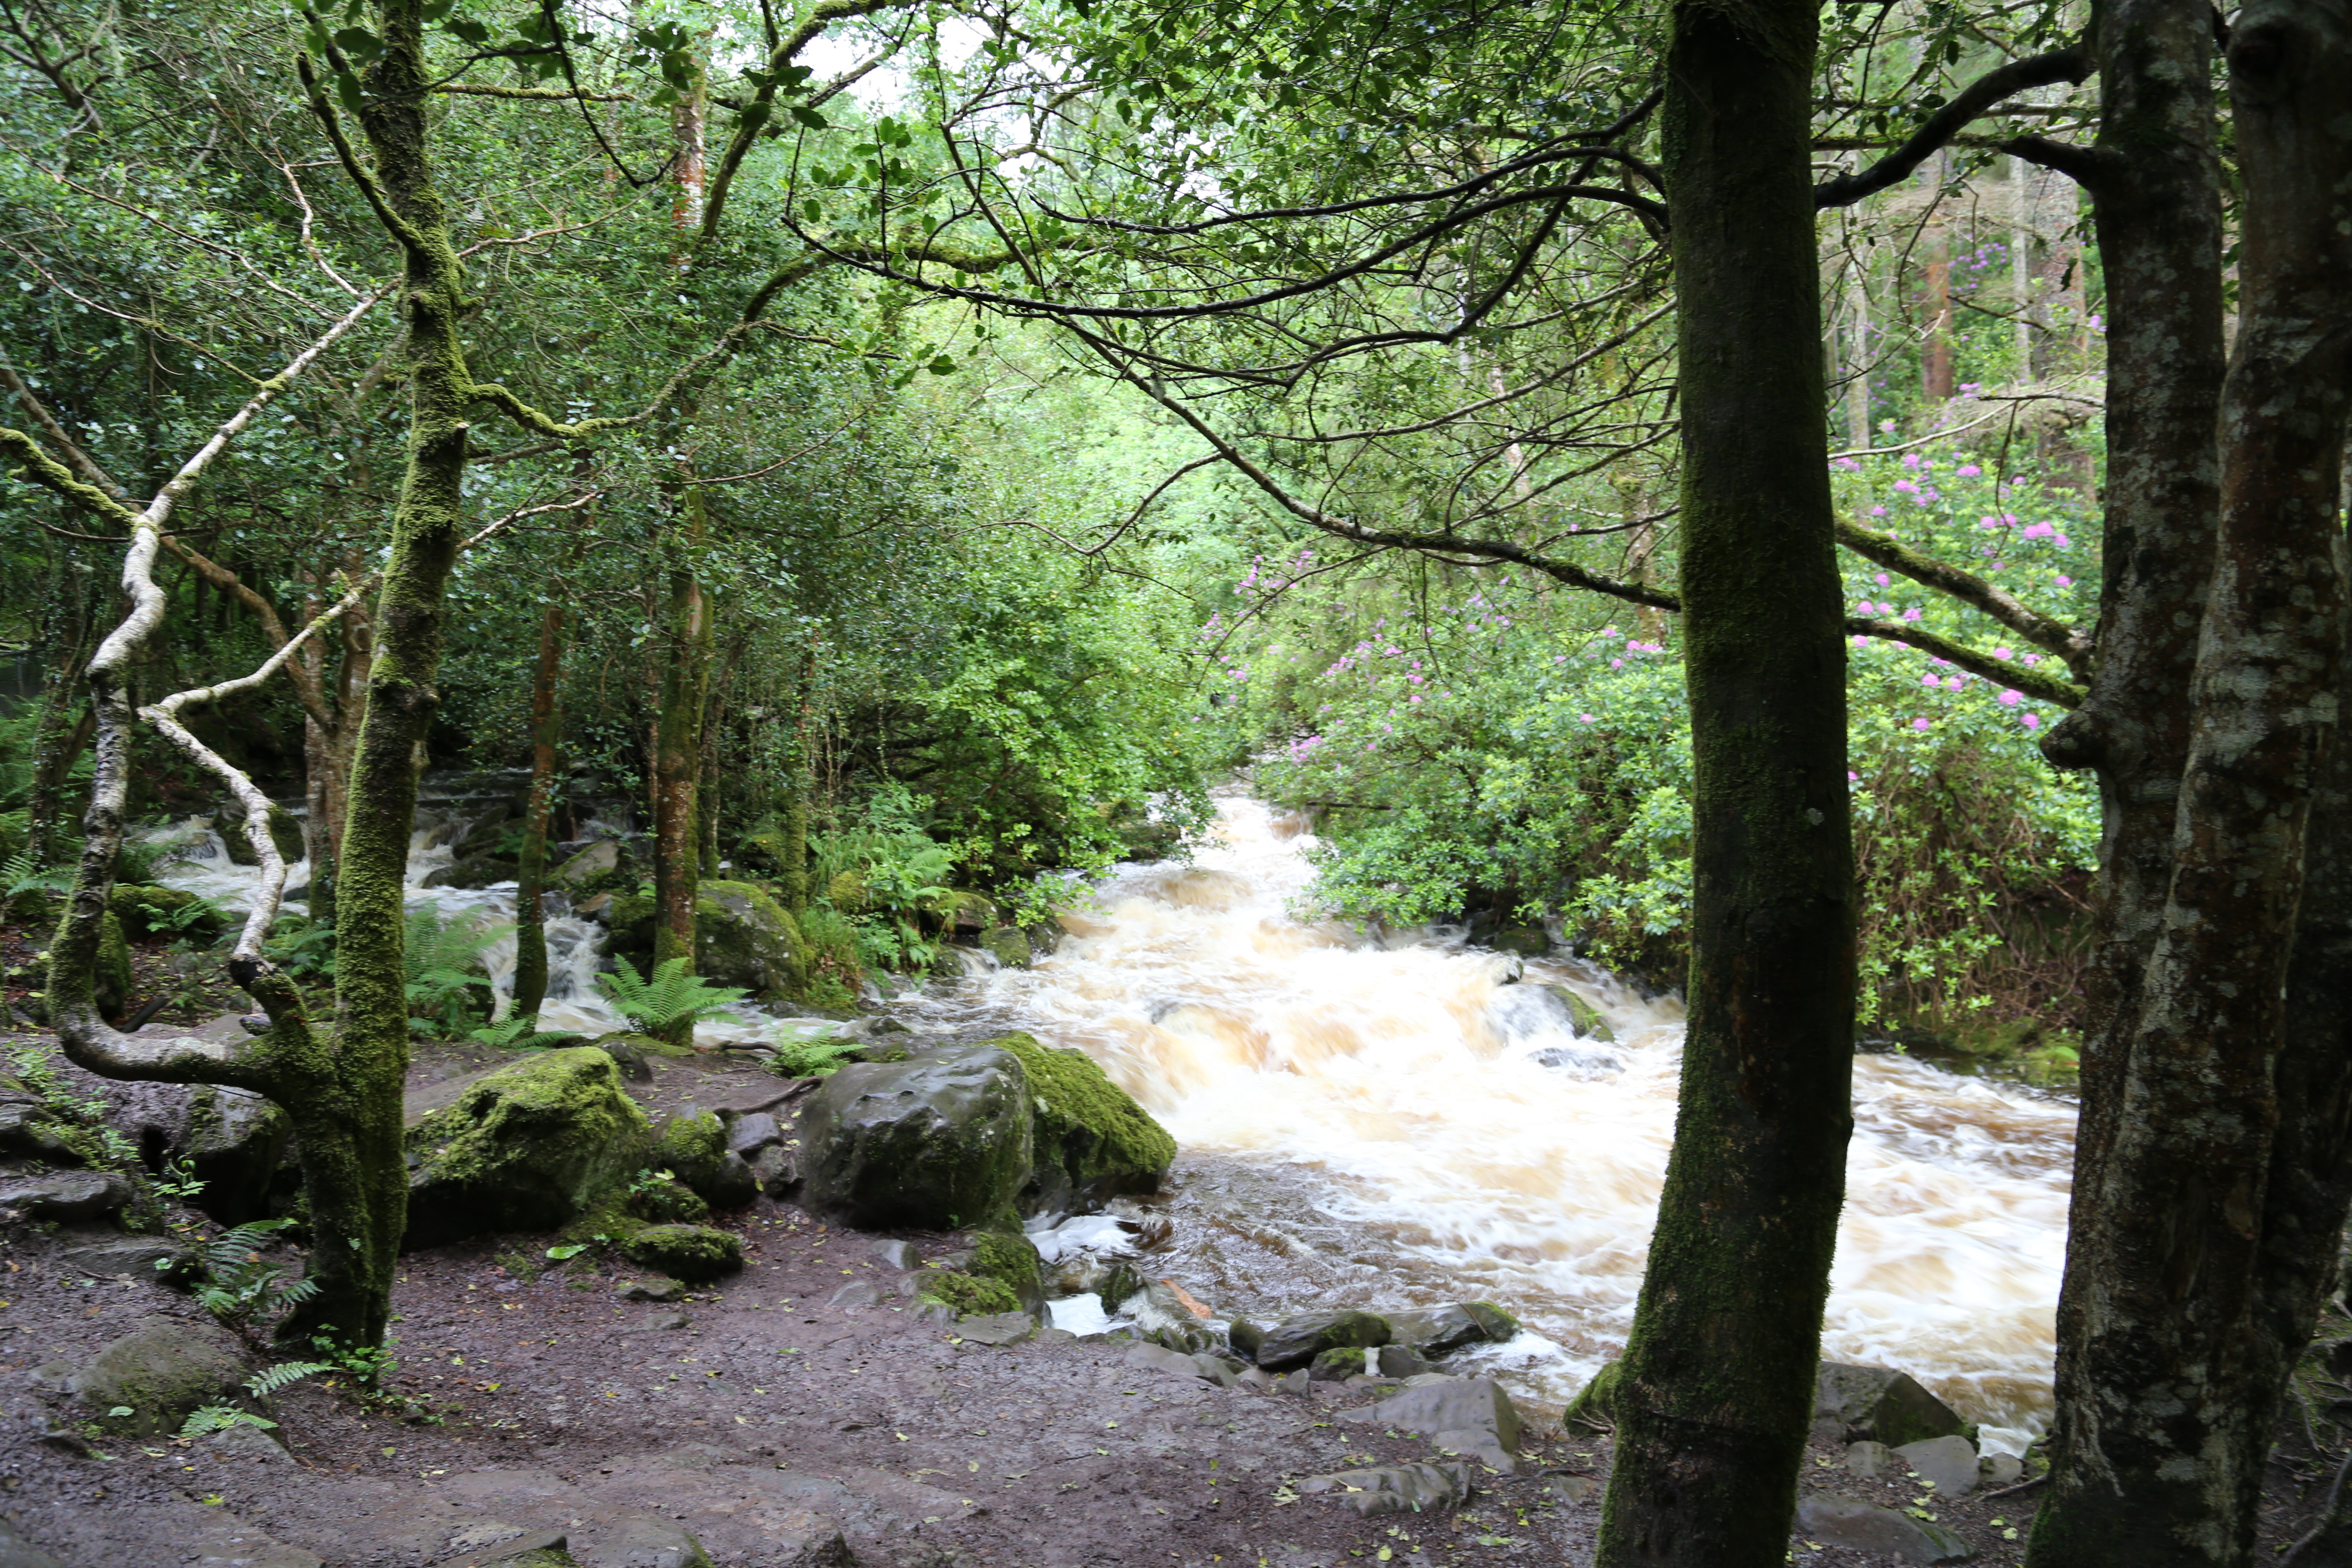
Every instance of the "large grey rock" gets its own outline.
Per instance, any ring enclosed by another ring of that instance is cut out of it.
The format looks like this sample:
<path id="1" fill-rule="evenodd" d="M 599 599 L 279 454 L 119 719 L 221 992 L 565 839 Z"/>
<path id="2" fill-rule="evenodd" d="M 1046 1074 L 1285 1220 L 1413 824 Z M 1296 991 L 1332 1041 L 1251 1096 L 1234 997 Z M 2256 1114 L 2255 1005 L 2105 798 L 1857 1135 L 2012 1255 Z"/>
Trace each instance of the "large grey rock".
<path id="1" fill-rule="evenodd" d="M 1355 1310 L 1338 1310 L 1295 1315 L 1285 1319 L 1265 1331 L 1256 1349 L 1256 1364 L 1270 1371 L 1285 1371 L 1309 1364 L 1323 1352 L 1333 1349 L 1377 1347 L 1390 1342 L 1392 1330 L 1387 1320 L 1377 1314 Z"/>
<path id="2" fill-rule="evenodd" d="M 1390 1342 L 1411 1347 L 1425 1356 L 1437 1357 L 1475 1343 L 1507 1342 L 1519 1331 L 1517 1319 L 1494 1303 L 1480 1301 L 1384 1314 L 1391 1330 Z"/>
<path id="3" fill-rule="evenodd" d="M 1029 1177 L 1032 1162 L 1032 1119 L 1023 1067 L 1012 1052 L 974 1045 L 925 1050 L 899 1062 L 853 1064 L 835 1073 L 814 1095 L 800 1123 L 803 1179 L 799 1205 L 821 1219 L 861 1229 L 952 1229 L 986 1222 L 1006 1210 Z"/>
<path id="4" fill-rule="evenodd" d="M 748 1159 L 761 1149 L 782 1142 L 783 1134 L 774 1116 L 765 1111 L 754 1111 L 736 1117 L 728 1127 L 727 1150 Z"/>
<path id="5" fill-rule="evenodd" d="M 1368 1421 L 1386 1427 L 1426 1434 L 1440 1446 L 1475 1457 L 1506 1474 L 1515 1469 L 1522 1422 L 1507 1393 L 1490 1379 L 1446 1379 L 1409 1387 L 1368 1409 L 1344 1413 L 1349 1418 Z"/>
<path id="6" fill-rule="evenodd" d="M 198 1208 L 222 1225 L 237 1226 L 268 1216 L 272 1189 L 284 1167 L 292 1133 L 290 1120 L 282 1109 L 258 1094 L 226 1087 L 197 1086 L 191 1094 L 187 1110 L 185 1156 L 192 1173 L 205 1184 L 194 1201 Z"/>
<path id="7" fill-rule="evenodd" d="M 1198 1378 L 1203 1375 L 1202 1369 L 1193 1356 L 1149 1342 L 1137 1342 L 1128 1347 L 1122 1358 L 1129 1364 L 1187 1378 Z"/>
<path id="8" fill-rule="evenodd" d="M 1979 1463 L 1979 1484 L 1986 1489 L 2000 1489 L 2018 1483 L 2023 1476 L 2024 1463 L 2020 1457 L 2005 1452 L 1990 1452 L 1981 1455 Z"/>
<path id="9" fill-rule="evenodd" d="M 125 1178 L 111 1173 L 91 1171 L 51 1172 L 0 1185 L 0 1207 L 16 1209 L 36 1219 L 72 1222 L 93 1220 L 123 1209 L 132 1198 L 132 1187 Z"/>
<path id="10" fill-rule="evenodd" d="M 27 1157 L 50 1164 L 74 1166 L 85 1163 L 68 1126 L 49 1114 L 45 1105 L 22 1100 L 0 1100 L 0 1153 Z"/>
<path id="11" fill-rule="evenodd" d="M 1947 1436 L 1906 1444 L 1892 1449 L 1918 1477 L 1932 1483 L 1939 1496 L 1949 1498 L 1962 1497 L 1974 1490 L 1979 1481 L 1979 1458 L 1975 1446 L 1963 1436 Z"/>
<path id="12" fill-rule="evenodd" d="M 880 1260 L 886 1267 L 901 1271 L 917 1269 L 923 1266 L 923 1260 L 912 1244 L 902 1239 L 891 1238 L 875 1241 L 868 1248 L 869 1255 Z"/>
<path id="13" fill-rule="evenodd" d="M 1302 1495 L 1337 1493 L 1343 1505 L 1366 1517 L 1408 1512 L 1419 1513 L 1454 1507 L 1466 1500 L 1471 1489 L 1466 1467 L 1420 1463 L 1372 1468 L 1338 1474 L 1307 1478 L 1296 1483 L 1295 1489 Z"/>
<path id="14" fill-rule="evenodd" d="M 175 1433 L 189 1414 L 202 1405 L 235 1398 L 247 1374 L 242 1345 L 232 1333 L 211 1323 L 150 1316 L 131 1332 L 108 1343 L 79 1375 L 79 1396 L 109 1427 L 138 1437 Z M 114 1417 L 110 1411 L 126 1406 L 131 1414 Z"/>
<path id="15" fill-rule="evenodd" d="M 562 862 L 550 876 L 550 883 L 559 886 L 576 886 L 617 869 L 620 862 L 620 850 L 618 845 L 609 840 L 591 844 Z"/>
<path id="16" fill-rule="evenodd" d="M 1948 1406 L 1905 1373 L 1886 1368 L 1822 1363 L 1817 1375 L 1816 1430 L 1827 1438 L 1874 1439 L 1894 1448 L 1927 1438 L 1964 1435 L 1965 1424 Z"/>
<path id="17" fill-rule="evenodd" d="M 1595 1074 L 1617 1072 L 1623 1065 L 1616 1053 L 1600 1047 L 1613 1037 L 1591 1006 L 1561 986 L 1511 984 L 1497 988 L 1485 1011 L 1488 1029 L 1507 1045 L 1543 1040 L 1548 1046 L 1535 1059 L 1547 1066 L 1576 1068 Z"/>
<path id="18" fill-rule="evenodd" d="M 1884 1555 L 1904 1563 L 1935 1565 L 1966 1563 L 1975 1556 L 1974 1549 L 1959 1535 L 1937 1524 L 1898 1511 L 1833 1494 L 1813 1494 L 1801 1499 L 1797 1510 L 1796 1535 L 1801 1541 Z"/>
<path id="19" fill-rule="evenodd" d="M 404 1247 L 431 1247 L 490 1232 L 558 1229 L 612 1198 L 646 1163 L 650 1144 L 646 1117 L 625 1091 L 612 1058 L 599 1049 L 583 1047 L 540 1052 L 475 1079 L 446 1106 L 415 1120 L 404 1136 L 411 1181 Z"/>
<path id="20" fill-rule="evenodd" d="M 127 1277 L 151 1281 L 179 1277 L 192 1268 L 195 1258 L 191 1248 L 173 1243 L 131 1237 L 120 1237 L 84 1241 L 66 1247 L 61 1259 L 71 1268 L 93 1276 Z"/>

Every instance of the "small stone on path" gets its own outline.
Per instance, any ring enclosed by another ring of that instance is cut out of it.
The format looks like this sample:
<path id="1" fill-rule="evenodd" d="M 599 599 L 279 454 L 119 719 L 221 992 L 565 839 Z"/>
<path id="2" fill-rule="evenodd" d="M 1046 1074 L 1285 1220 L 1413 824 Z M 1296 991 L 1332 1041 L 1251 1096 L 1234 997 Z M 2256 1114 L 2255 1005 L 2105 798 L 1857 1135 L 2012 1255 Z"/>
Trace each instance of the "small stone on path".
<path id="1" fill-rule="evenodd" d="M 1940 1436 L 1907 1444 L 1893 1450 L 1917 1476 L 1934 1484 L 1939 1496 L 1949 1498 L 1963 1497 L 1975 1489 L 1979 1480 L 1979 1458 L 1975 1447 L 1965 1436 Z"/>

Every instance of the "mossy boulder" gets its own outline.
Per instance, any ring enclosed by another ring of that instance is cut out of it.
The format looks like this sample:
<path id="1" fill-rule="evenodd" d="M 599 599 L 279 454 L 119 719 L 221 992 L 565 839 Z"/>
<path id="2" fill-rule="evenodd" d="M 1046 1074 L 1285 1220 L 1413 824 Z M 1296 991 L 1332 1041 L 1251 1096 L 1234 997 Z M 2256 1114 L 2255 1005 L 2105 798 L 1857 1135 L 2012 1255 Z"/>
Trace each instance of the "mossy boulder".
<path id="1" fill-rule="evenodd" d="M 446 1107 L 425 1114 L 404 1135 L 411 1181 L 405 1247 L 427 1247 L 499 1231 L 557 1229 L 604 1204 L 647 1163 L 651 1142 L 646 1117 L 624 1091 L 614 1059 L 601 1049 L 583 1047 L 541 1052 L 480 1077 Z"/>
<path id="2" fill-rule="evenodd" d="M 1024 1310 L 1020 1299 L 1009 1286 L 1000 1279 L 978 1278 L 960 1271 L 939 1269 L 926 1274 L 921 1281 L 919 1298 L 941 1302 L 963 1316 L 985 1316 Z"/>
<path id="3" fill-rule="evenodd" d="M 108 1429 L 138 1437 L 175 1433 L 189 1414 L 203 1405 L 234 1402 L 247 1373 L 243 1348 L 235 1335 L 211 1323 L 150 1316 L 130 1333 L 107 1343 L 78 1377 L 78 1394 Z M 131 1414 L 118 1417 L 108 1413 L 126 1408 Z"/>
<path id="4" fill-rule="evenodd" d="M 218 908 L 191 891 L 154 885 L 118 884 L 111 891 L 108 907 L 130 940 L 144 940 L 162 935 L 184 935 L 200 942 L 212 942 L 226 926 L 227 919 Z"/>
<path id="5" fill-rule="evenodd" d="M 1033 1112 L 1034 1174 L 1019 1203 L 1024 1213 L 1067 1212 L 1095 1207 L 1114 1195 L 1156 1192 L 1177 1151 L 1175 1141 L 1132 1097 L 1109 1079 L 1098 1064 L 1080 1050 L 1047 1048 L 1029 1035 L 1015 1033 L 985 1043 L 1015 1056 L 1022 1063 Z"/>
<path id="6" fill-rule="evenodd" d="M 811 955 L 809 945 L 792 916 L 762 889 L 751 882 L 707 880 L 698 885 L 696 906 L 696 972 L 718 985 L 741 987 L 765 996 L 794 999 L 808 987 Z M 649 896 L 615 894 L 608 916 L 612 952 L 638 959 L 641 971 L 649 967 L 654 947 L 656 905 Z"/>
<path id="7" fill-rule="evenodd" d="M 259 1095 L 238 1089 L 203 1085 L 190 1092 L 185 1156 L 192 1173 L 205 1184 L 194 1203 L 209 1216 L 222 1225 L 236 1226 L 268 1217 L 276 1198 L 292 1196 L 284 1189 L 295 1174 L 286 1161 L 292 1136 L 291 1120 L 281 1107 Z"/>
<path id="8" fill-rule="evenodd" d="M 711 1205 L 689 1186 L 674 1179 L 656 1179 L 633 1184 L 627 1200 L 630 1212 L 651 1224 L 699 1224 L 710 1218 Z"/>
<path id="9" fill-rule="evenodd" d="M 1614 1032 L 1596 1005 L 1566 985 L 1546 986 L 1567 1005 L 1574 1033 L 1578 1036 L 1605 1043 L 1615 1043 Z"/>
<path id="10" fill-rule="evenodd" d="M 989 1231 L 980 1233 L 974 1239 L 973 1255 L 967 1270 L 977 1278 L 999 1282 L 1011 1291 L 1021 1310 L 1042 1315 L 1045 1310 L 1046 1298 L 1042 1278 L 1042 1264 L 1037 1249 L 1025 1235 L 1013 1231 Z"/>
<path id="11" fill-rule="evenodd" d="M 989 1222 L 1007 1211 L 1030 1178 L 1033 1154 L 1032 1110 L 1021 1057 L 992 1044 L 920 1050 L 901 1062 L 853 1064 L 832 1075 L 812 1099 L 800 1124 L 805 1179 L 799 1205 L 819 1218 L 861 1229 L 950 1229 Z"/>
<path id="12" fill-rule="evenodd" d="M 835 909 L 849 911 L 862 911 L 867 905 L 869 894 L 865 879 L 859 872 L 845 870 L 835 874 L 830 880 L 824 891 L 826 899 Z"/>
<path id="13" fill-rule="evenodd" d="M 674 1116 L 663 1124 L 656 1140 L 654 1161 L 714 1208 L 738 1208 L 755 1200 L 759 1184 L 746 1160 L 728 1148 L 727 1129 L 715 1113 L 704 1111 Z"/>
<path id="14" fill-rule="evenodd" d="M 691 1283 L 705 1282 L 742 1268 L 741 1243 L 733 1233 L 707 1226 L 674 1224 L 649 1226 L 638 1231 L 621 1243 L 620 1251 L 634 1264 Z"/>
<path id="15" fill-rule="evenodd" d="M 1339 1310 L 1306 1313 L 1286 1318 L 1265 1333 L 1256 1351 L 1257 1365 L 1269 1371 L 1280 1372 L 1307 1365 L 1327 1350 L 1374 1348 L 1390 1342 L 1391 1330 L 1386 1319 L 1366 1310 Z"/>
<path id="16" fill-rule="evenodd" d="M 1614 1399 L 1622 1376 L 1622 1362 L 1612 1360 L 1604 1365 L 1568 1406 L 1562 1415 L 1562 1423 L 1577 1422 L 1596 1426 L 1613 1425 L 1615 1420 Z"/>
<path id="17" fill-rule="evenodd" d="M 1028 968 L 1035 956 L 1029 936 L 1018 927 L 1003 926 L 986 931 L 979 939 L 981 946 L 1006 968 Z"/>

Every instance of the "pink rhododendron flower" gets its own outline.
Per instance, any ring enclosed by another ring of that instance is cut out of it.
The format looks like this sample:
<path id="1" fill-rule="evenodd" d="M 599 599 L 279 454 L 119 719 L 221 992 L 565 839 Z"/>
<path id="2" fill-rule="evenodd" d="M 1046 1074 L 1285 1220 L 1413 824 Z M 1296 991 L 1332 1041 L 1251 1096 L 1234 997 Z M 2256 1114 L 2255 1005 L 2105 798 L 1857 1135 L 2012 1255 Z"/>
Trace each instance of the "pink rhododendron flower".
<path id="1" fill-rule="evenodd" d="M 2015 689 L 2003 689 L 1998 696 L 1997 700 L 2002 706 L 2016 707 L 2021 700 L 2022 693 Z"/>
<path id="2" fill-rule="evenodd" d="M 1912 723 L 1913 731 L 1925 731 L 1930 729 L 1930 721 L 1923 716 L 1915 719 Z"/>

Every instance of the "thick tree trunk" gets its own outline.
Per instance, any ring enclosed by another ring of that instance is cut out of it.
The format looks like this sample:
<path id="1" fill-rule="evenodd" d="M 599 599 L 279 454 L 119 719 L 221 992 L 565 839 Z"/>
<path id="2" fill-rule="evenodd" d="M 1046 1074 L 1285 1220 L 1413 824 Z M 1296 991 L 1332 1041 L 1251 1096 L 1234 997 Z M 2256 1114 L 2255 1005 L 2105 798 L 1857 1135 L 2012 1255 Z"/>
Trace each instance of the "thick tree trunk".
<path id="1" fill-rule="evenodd" d="M 1613 1407 L 1619 1434 L 1596 1561 L 1605 1568 L 1767 1568 L 1786 1559 L 1799 1463 L 1811 1415 L 1818 1337 L 1843 1195 L 1849 1114 L 1855 917 L 1845 766 L 1844 658 L 1829 484 L 1810 133 L 1817 11 L 1801 0 L 1773 0 L 1736 10 L 1681 0 L 1667 64 L 1664 145 L 1680 318 L 1683 421 L 1683 630 L 1695 756 L 1693 967 L 1676 1133 L 1639 1308 Z"/>
<path id="2" fill-rule="evenodd" d="M 463 488 L 472 385 L 457 331 L 465 302 L 462 269 L 449 241 L 445 204 L 434 182 L 428 142 L 422 0 L 383 0 L 379 12 L 384 55 L 362 73 L 368 89 L 361 116 L 389 209 L 404 232 L 405 337 L 400 352 L 410 386 L 408 457 L 372 627 L 373 647 L 351 773 L 337 893 L 339 1027 L 302 1076 L 301 1104 L 286 1101 L 298 1127 L 316 1113 L 331 1140 L 316 1152 L 304 1137 L 304 1179 L 322 1289 L 281 1331 L 291 1338 L 320 1326 L 362 1346 L 382 1342 L 405 1213 L 402 1097 L 407 1058 L 404 876 L 418 786 L 415 758 L 439 700 L 435 681 L 444 646 L 445 589 L 463 538 Z"/>
<path id="3" fill-rule="evenodd" d="M 2035 1568 L 2095 1562 L 2096 1541 L 2064 1525 L 2075 1496 L 2100 1485 L 2095 1468 L 2075 1468 L 2072 1427 L 2096 1398 L 2083 1352 L 2097 1212 L 2084 1195 L 2097 1192 L 2124 1105 L 2129 1037 L 2169 882 L 2175 806 L 2189 749 L 2189 697 L 2220 509 L 2217 429 L 2224 362 L 2221 280 L 2221 218 L 2214 132 L 2210 11 L 2198 0 L 2116 0 L 2103 11 L 2097 40 L 2104 102 L 2098 163 L 2090 186 L 2107 289 L 2106 475 L 2097 671 L 2085 701 L 2048 734 L 2042 751 L 2056 766 L 2095 769 L 2103 796 L 2103 833 L 2084 1041 L 2066 1277 L 2057 1311 L 2055 1470 L 2031 1553 Z"/>
<path id="4" fill-rule="evenodd" d="M 695 555 L 705 533 L 701 489 L 684 486 L 677 501 L 685 515 L 673 521 L 663 667 L 656 716 L 654 848 L 656 900 L 655 963 L 680 957 L 693 966 L 696 942 L 695 910 L 700 859 L 697 807 L 702 761 L 702 727 L 713 642 L 709 603 L 695 570 Z M 690 1044 L 691 1024 L 675 1029 L 675 1044 Z"/>
<path id="5" fill-rule="evenodd" d="M 552 598 L 543 612 L 531 696 L 531 769 L 518 870 L 517 913 L 517 959 L 514 972 L 512 1009 L 515 1016 L 535 1019 L 545 998 L 549 976 L 543 908 L 547 863 L 547 843 L 561 734 L 561 717 L 558 706 L 566 613 L 561 597 Z"/>
<path id="6" fill-rule="evenodd" d="M 2245 195 L 2240 268 L 2242 322 L 2221 406 L 2220 527 L 2193 683 L 2190 743 L 2175 814 L 2169 882 L 2132 1015 L 2118 1105 L 2106 1117 L 2099 1163 L 2075 1188 L 2069 1261 L 2073 1339 L 2063 1479 L 2044 1506 L 2032 1542 L 2035 1560 L 2074 1566 L 2151 1563 L 2235 1565 L 2250 1561 L 2264 1465 L 2283 1386 L 2277 1305 L 2265 1300 L 2263 1260 L 2280 1105 L 2273 1070 L 2284 1045 L 2309 819 L 2336 739 L 2346 627 L 2337 486 L 2352 351 L 2352 12 L 2343 0 L 2307 4 L 2272 0 L 2242 13 L 2231 42 L 2232 102 Z M 2303 1053 L 2294 1072 L 2313 1115 L 2336 1110 L 2344 1066 Z M 2300 963 L 2308 980 L 2325 987 L 2322 931 L 2306 931 Z M 2299 1161 L 2332 1139 L 2325 1121 L 2290 1139 Z M 2284 1197 L 2295 1230 L 2330 1205 Z"/>

